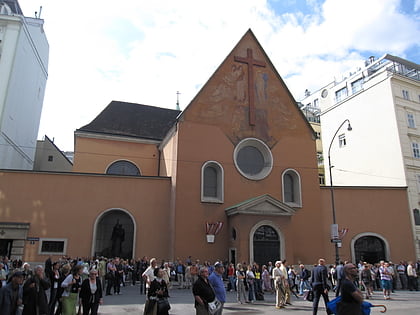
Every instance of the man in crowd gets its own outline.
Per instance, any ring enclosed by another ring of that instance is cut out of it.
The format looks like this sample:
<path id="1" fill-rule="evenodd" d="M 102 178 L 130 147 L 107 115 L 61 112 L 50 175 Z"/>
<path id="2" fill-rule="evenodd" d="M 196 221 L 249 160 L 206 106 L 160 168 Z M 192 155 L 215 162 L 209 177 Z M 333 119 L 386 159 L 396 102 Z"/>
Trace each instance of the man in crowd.
<path id="1" fill-rule="evenodd" d="M 18 311 L 22 304 L 23 296 L 23 290 L 22 286 L 24 278 L 23 272 L 17 271 L 9 276 L 9 281 L 6 286 L 2 287 L 0 290 L 0 314 L 10 315 L 18 314 Z"/>
<path id="2" fill-rule="evenodd" d="M 317 315 L 319 301 L 321 296 L 323 297 L 326 309 L 327 309 L 327 314 L 331 314 L 327 307 L 327 303 L 329 302 L 328 293 L 328 288 L 327 281 L 328 273 L 327 269 L 325 265 L 325 260 L 321 258 L 318 262 L 318 266 L 313 269 L 312 276 L 312 286 L 314 294 L 313 305 L 313 315 Z"/>
<path id="3" fill-rule="evenodd" d="M 279 309 L 284 307 L 285 305 L 285 280 L 284 275 L 280 268 L 281 266 L 281 261 L 276 261 L 275 263 L 275 267 L 272 272 L 272 277 L 274 281 L 274 285 L 276 292 L 276 308 Z"/>
<path id="4" fill-rule="evenodd" d="M 214 290 L 216 297 L 221 303 L 222 304 L 220 308 L 214 315 L 222 315 L 223 307 L 223 306 L 226 301 L 226 293 L 224 284 L 223 280 L 223 276 L 225 269 L 223 264 L 219 262 L 214 265 L 214 272 L 210 275 L 208 279 L 210 283 Z"/>
<path id="5" fill-rule="evenodd" d="M 299 277 L 300 281 L 299 286 L 299 295 L 303 296 L 304 292 L 304 290 L 310 290 L 309 277 L 310 279 L 311 273 L 308 269 L 307 270 L 304 264 L 300 264 L 300 270 Z"/>
<path id="6" fill-rule="evenodd" d="M 358 276 L 358 271 L 357 267 L 353 264 L 349 263 L 349 264 L 344 265 L 343 270 L 344 277 L 342 278 L 341 289 L 341 293 L 342 301 L 337 304 L 337 314 L 348 315 L 362 315 L 362 310 L 361 305 L 363 301 L 363 295 L 361 291 L 356 287 L 354 283 Z"/>

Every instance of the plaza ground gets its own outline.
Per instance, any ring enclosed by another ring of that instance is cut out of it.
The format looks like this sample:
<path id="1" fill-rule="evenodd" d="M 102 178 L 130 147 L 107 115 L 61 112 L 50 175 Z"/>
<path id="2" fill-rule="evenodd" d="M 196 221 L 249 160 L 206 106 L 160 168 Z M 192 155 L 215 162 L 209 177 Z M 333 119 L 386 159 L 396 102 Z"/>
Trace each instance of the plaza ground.
<path id="1" fill-rule="evenodd" d="M 252 315 L 263 314 L 268 315 L 286 313 L 299 315 L 304 314 L 311 314 L 313 304 L 300 298 L 292 297 L 292 305 L 284 309 L 275 309 L 275 294 L 265 293 L 265 301 L 256 301 L 252 304 L 238 304 L 236 301 L 236 292 L 227 292 L 227 302 L 224 309 L 223 314 L 237 314 Z M 120 315 L 143 314 L 145 295 L 139 295 L 139 286 L 128 286 L 121 288 L 121 295 L 104 296 L 104 304 L 100 306 L 99 313 L 105 315 L 105 314 Z M 382 304 L 386 306 L 387 310 L 386 314 L 393 315 L 420 315 L 420 292 L 398 291 L 391 295 L 391 300 L 384 301 L 381 292 L 375 291 L 373 299 L 368 301 L 373 304 Z M 170 302 L 171 306 L 170 315 L 195 315 L 194 302 L 193 296 L 191 290 L 187 289 L 179 289 L 175 286 L 170 291 Z M 321 300 L 318 314 L 326 314 L 322 298 Z M 371 315 L 381 314 L 383 308 L 372 308 Z M 330 292 L 330 298 L 333 299 L 333 292 Z"/>

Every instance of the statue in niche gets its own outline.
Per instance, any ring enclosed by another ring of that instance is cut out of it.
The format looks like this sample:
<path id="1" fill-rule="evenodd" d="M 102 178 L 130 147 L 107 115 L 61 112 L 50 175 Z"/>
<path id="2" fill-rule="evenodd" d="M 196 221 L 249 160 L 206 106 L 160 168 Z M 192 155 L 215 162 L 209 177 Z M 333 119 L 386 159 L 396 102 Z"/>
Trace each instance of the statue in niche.
<path id="1" fill-rule="evenodd" d="M 114 225 L 111 237 L 112 245 L 111 249 L 111 253 L 112 257 L 120 257 L 122 252 L 122 243 L 124 242 L 125 238 L 125 231 L 121 223 L 120 225 L 119 220 L 116 221 L 118 222 Z"/>

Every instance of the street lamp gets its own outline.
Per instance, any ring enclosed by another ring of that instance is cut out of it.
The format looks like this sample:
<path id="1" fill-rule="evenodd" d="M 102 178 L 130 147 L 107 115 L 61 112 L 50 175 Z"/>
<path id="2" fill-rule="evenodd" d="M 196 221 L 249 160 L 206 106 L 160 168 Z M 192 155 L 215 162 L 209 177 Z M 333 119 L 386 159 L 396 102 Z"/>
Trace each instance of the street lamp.
<path id="1" fill-rule="evenodd" d="M 339 250 L 337 241 L 339 241 L 338 236 L 338 228 L 336 222 L 335 202 L 334 197 L 334 190 L 332 176 L 332 169 L 330 153 L 331 148 L 334 140 L 339 131 L 343 125 L 347 122 L 348 124 L 347 130 L 350 131 L 352 130 L 349 119 L 345 119 L 338 128 L 335 133 L 331 140 L 328 151 L 329 174 L 330 178 L 330 189 L 331 195 L 332 211 L 333 223 L 331 227 L 331 231 L 336 230 L 336 233 L 331 232 L 333 237 L 334 235 L 333 234 L 337 234 L 337 238 L 332 238 L 333 243 L 334 241 L 335 249 L 335 258 L 337 264 L 339 261 Z"/>

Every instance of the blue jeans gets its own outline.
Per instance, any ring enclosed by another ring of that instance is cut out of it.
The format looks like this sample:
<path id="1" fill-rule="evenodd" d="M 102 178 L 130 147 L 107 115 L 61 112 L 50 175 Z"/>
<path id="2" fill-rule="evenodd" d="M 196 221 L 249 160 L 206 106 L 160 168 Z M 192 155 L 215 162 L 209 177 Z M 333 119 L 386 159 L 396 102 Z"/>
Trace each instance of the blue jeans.
<path id="1" fill-rule="evenodd" d="M 255 300 L 254 289 L 254 282 L 252 281 L 253 282 L 248 282 L 248 300 L 251 301 Z"/>
<path id="2" fill-rule="evenodd" d="M 311 288 L 311 287 L 308 280 L 300 280 L 299 287 L 299 294 L 301 295 L 305 294 L 304 293 L 305 288 L 306 290 L 310 290 Z"/>
<path id="3" fill-rule="evenodd" d="M 236 291 L 236 280 L 235 276 L 230 276 L 228 277 L 231 287 L 231 289 Z"/>

